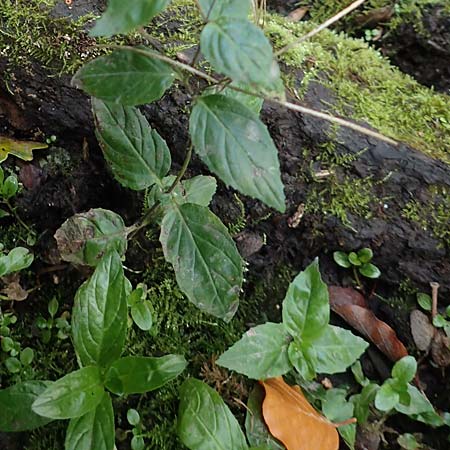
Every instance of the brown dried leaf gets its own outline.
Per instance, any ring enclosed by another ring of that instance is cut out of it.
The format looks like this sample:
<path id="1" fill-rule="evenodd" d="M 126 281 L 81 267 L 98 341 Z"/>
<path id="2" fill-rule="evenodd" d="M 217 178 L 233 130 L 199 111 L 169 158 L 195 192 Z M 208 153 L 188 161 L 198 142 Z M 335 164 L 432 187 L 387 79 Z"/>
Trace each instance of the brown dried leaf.
<path id="1" fill-rule="evenodd" d="M 292 11 L 288 14 L 287 19 L 288 20 L 292 22 L 297 22 L 299 21 L 305 16 L 309 9 L 308 7 L 301 7 Z"/>
<path id="2" fill-rule="evenodd" d="M 427 315 L 421 311 L 416 309 L 411 312 L 410 317 L 410 326 L 413 339 L 417 347 L 421 351 L 427 351 L 431 344 L 435 333 L 435 329 Z"/>
<path id="3" fill-rule="evenodd" d="M 1 278 L 7 286 L 1 291 L 1 292 L 7 296 L 8 300 L 15 301 L 22 301 L 27 299 L 29 292 L 22 287 L 20 283 L 20 276 L 17 272 Z"/>
<path id="4" fill-rule="evenodd" d="M 450 366 L 450 340 L 441 330 L 437 330 L 432 343 L 431 348 L 431 353 L 433 361 L 440 367 L 446 367 Z"/>
<path id="5" fill-rule="evenodd" d="M 365 298 L 356 290 L 349 288 L 343 288 L 335 286 L 329 287 L 330 303 L 331 309 L 345 320 L 349 324 L 374 344 L 391 360 L 396 361 L 408 355 L 406 348 L 398 338 L 394 330 L 384 322 L 378 319 L 372 311 L 368 307 Z"/>
<path id="6" fill-rule="evenodd" d="M 271 434 L 286 446 L 286 450 L 339 450 L 339 438 L 335 426 L 313 408 L 306 399 L 299 386 L 291 386 L 285 383 L 282 377 L 278 377 L 260 381 L 266 393 L 263 403 L 263 416 Z"/>

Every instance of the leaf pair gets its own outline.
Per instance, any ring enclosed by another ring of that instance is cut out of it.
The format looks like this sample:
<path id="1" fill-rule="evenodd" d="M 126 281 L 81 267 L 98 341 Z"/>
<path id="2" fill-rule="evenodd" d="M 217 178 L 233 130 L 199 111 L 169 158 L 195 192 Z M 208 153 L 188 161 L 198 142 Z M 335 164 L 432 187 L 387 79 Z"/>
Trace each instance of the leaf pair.
<path id="1" fill-rule="evenodd" d="M 7 254 L 0 254 L 0 277 L 16 272 L 17 272 L 30 266 L 34 259 L 33 254 L 30 253 L 28 249 L 21 247 L 16 247 Z"/>
<path id="2" fill-rule="evenodd" d="M 312 379 L 317 372 L 331 374 L 344 371 L 350 365 L 364 352 L 368 344 L 348 331 L 328 324 L 330 312 L 327 287 L 321 279 L 317 260 L 296 277 L 290 286 L 283 302 L 282 323 L 267 323 L 251 329 L 218 359 L 218 364 L 244 374 L 250 378 L 263 379 L 280 376 L 288 372 L 293 367 L 306 379 Z"/>

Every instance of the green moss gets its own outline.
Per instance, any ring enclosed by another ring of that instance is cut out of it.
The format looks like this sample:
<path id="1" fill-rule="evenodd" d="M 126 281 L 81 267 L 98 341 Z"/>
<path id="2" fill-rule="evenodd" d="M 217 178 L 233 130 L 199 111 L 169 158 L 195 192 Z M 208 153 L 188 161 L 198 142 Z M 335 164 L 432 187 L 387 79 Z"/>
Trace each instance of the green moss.
<path id="1" fill-rule="evenodd" d="M 290 50 L 282 56 L 283 62 L 289 67 L 302 70 L 307 74 L 311 71 L 322 74 L 317 80 L 335 93 L 336 100 L 333 104 L 324 105 L 332 113 L 367 122 L 384 134 L 400 141 L 405 142 L 431 156 L 450 162 L 450 97 L 422 86 L 390 64 L 380 53 L 371 48 L 363 41 L 336 34 L 328 30 L 323 30 L 317 37 Z M 273 15 L 266 20 L 266 31 L 274 42 L 276 48 L 280 48 L 306 33 L 315 26 L 310 23 L 288 23 L 281 17 Z M 301 93 L 306 91 L 310 77 L 298 83 L 295 93 L 301 101 Z"/>
<path id="2" fill-rule="evenodd" d="M 450 193 L 447 187 L 432 186 L 429 191 L 430 198 L 427 202 L 423 202 L 413 199 L 406 204 L 402 212 L 403 217 L 418 224 L 422 228 L 429 231 L 440 241 L 442 246 L 446 246 L 450 248 Z"/>
<path id="3" fill-rule="evenodd" d="M 364 13 L 382 8 L 392 8 L 392 17 L 387 21 L 383 21 L 383 27 L 388 30 L 394 31 L 399 25 L 408 23 L 413 24 L 418 32 L 423 32 L 423 28 L 422 19 L 424 10 L 434 6 L 440 6 L 450 13 L 450 6 L 448 2 L 444 0 L 401 0 L 394 3 L 390 0 L 368 0 L 352 13 L 336 24 L 336 29 L 341 29 L 345 28 L 346 32 L 351 32 L 358 28 L 358 23 L 354 20 L 356 16 L 360 15 Z M 308 6 L 308 13 L 311 20 L 318 23 L 322 23 L 342 10 L 350 4 L 347 0 L 302 0 L 298 2 L 298 6 Z"/>

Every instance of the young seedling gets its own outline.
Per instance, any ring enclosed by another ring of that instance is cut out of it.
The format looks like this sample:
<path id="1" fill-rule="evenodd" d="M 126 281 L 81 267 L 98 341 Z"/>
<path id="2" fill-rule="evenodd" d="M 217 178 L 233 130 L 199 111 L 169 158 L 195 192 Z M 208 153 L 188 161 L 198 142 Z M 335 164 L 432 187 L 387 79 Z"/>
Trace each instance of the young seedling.
<path id="1" fill-rule="evenodd" d="M 133 435 L 131 442 L 131 450 L 144 450 L 145 446 L 144 437 L 144 432 L 143 434 L 144 428 L 140 416 L 137 410 L 133 409 L 129 409 L 127 412 L 127 420 L 129 424 L 133 427 L 131 431 Z"/>
<path id="2" fill-rule="evenodd" d="M 36 326 L 41 330 L 42 334 L 42 342 L 46 343 L 50 342 L 52 336 L 52 332 L 55 328 L 57 330 L 56 337 L 61 340 L 67 339 L 70 335 L 70 325 L 69 320 L 70 314 L 68 311 L 64 311 L 60 316 L 61 317 L 56 317 L 59 307 L 58 301 L 55 297 L 50 300 L 48 307 L 48 312 L 50 317 L 46 320 L 41 314 L 36 320 Z"/>
<path id="3" fill-rule="evenodd" d="M 435 300 L 429 295 L 425 293 L 417 293 L 417 301 L 421 308 L 430 313 L 432 318 L 432 322 L 434 327 L 443 329 L 446 335 L 450 338 L 450 306 L 446 307 L 442 314 L 437 311 L 437 292 L 433 295 L 435 295 Z M 433 305 L 435 305 L 435 313 L 433 316 Z"/>
<path id="4" fill-rule="evenodd" d="M 168 355 L 160 357 L 121 356 L 127 334 L 127 298 L 131 290 L 130 282 L 125 278 L 120 257 L 114 249 L 103 255 L 90 279 L 79 288 L 76 294 L 72 317 L 72 336 L 80 368 L 64 376 L 55 382 L 39 381 L 20 383 L 4 390 L 0 391 L 0 431 L 20 431 L 33 429 L 52 420 L 70 419 L 66 435 L 65 450 L 99 449 L 113 450 L 115 443 L 114 415 L 111 394 L 121 395 L 140 394 L 159 388 L 180 374 L 186 366 L 186 360 L 180 355 Z M 56 312 L 53 305 L 52 313 Z"/>
<path id="5" fill-rule="evenodd" d="M 333 252 L 334 261 L 340 266 L 344 268 L 352 268 L 357 285 L 362 288 L 362 284 L 359 275 L 360 274 L 368 278 L 375 279 L 381 275 L 380 269 L 370 262 L 373 257 L 373 251 L 369 248 L 364 248 L 356 252 L 351 252 L 347 253 L 340 251 Z"/>
<path id="6" fill-rule="evenodd" d="M 294 369 L 306 380 L 313 379 L 317 373 L 332 374 L 342 372 L 359 358 L 368 346 L 366 342 L 345 329 L 329 324 L 330 312 L 328 289 L 321 279 L 317 259 L 297 276 L 290 285 L 282 305 L 282 323 L 266 323 L 251 329 L 218 359 L 217 364 L 245 375 L 250 378 L 259 380 L 282 375 Z"/>
<path id="7" fill-rule="evenodd" d="M 152 327 L 153 321 L 151 304 L 149 300 L 147 300 L 147 286 L 143 283 L 141 283 L 136 286 L 136 289 L 132 291 L 127 300 L 132 320 L 141 330 L 145 331 L 149 331 Z"/>

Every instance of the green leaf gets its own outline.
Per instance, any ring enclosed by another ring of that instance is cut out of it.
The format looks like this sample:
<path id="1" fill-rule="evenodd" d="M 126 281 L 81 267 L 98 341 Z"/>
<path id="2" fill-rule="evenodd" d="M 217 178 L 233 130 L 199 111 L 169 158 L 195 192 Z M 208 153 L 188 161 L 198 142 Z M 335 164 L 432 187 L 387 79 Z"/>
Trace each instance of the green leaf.
<path id="1" fill-rule="evenodd" d="M 265 396 L 264 389 L 259 384 L 255 384 L 248 398 L 245 423 L 246 436 L 250 445 L 254 447 L 260 447 L 267 448 L 267 450 L 285 450 L 285 447 L 278 443 L 271 435 L 265 423 L 262 413 L 262 403 Z"/>
<path id="2" fill-rule="evenodd" d="M 54 419 L 66 419 L 79 417 L 94 409 L 103 400 L 104 391 L 99 368 L 95 366 L 89 366 L 70 373 L 52 384 L 35 400 L 32 406 L 33 411 L 42 416 Z"/>
<path id="3" fill-rule="evenodd" d="M 25 161 L 31 161 L 33 158 L 32 149 L 43 149 L 49 146 L 46 144 L 29 141 L 23 141 L 9 138 L 4 136 L 0 136 L 0 163 L 6 160 L 10 154 L 15 156 Z M 3 182 L 3 177 L 2 175 L 0 186 Z"/>
<path id="4" fill-rule="evenodd" d="M 377 392 L 375 396 L 375 405 L 378 410 L 383 411 L 389 411 L 399 404 L 400 398 L 399 394 L 393 388 L 392 384 L 388 382 L 388 379 L 380 388 Z"/>
<path id="5" fill-rule="evenodd" d="M 199 175 L 182 182 L 181 187 L 183 191 L 182 203 L 194 203 L 205 207 L 209 205 L 217 189 L 217 182 L 215 177 Z M 179 197 L 176 197 L 177 203 L 179 203 Z"/>
<path id="6" fill-rule="evenodd" d="M 362 366 L 360 361 L 356 361 L 351 367 L 351 370 L 354 376 L 356 381 L 363 387 L 369 384 L 369 380 L 366 377 L 363 372 Z"/>
<path id="7" fill-rule="evenodd" d="M 377 392 L 380 386 L 374 383 L 370 383 L 363 387 L 361 394 L 353 395 L 350 400 L 355 404 L 354 413 L 356 418 L 359 424 L 365 424 L 368 420 L 370 413 L 370 408 L 374 401 Z"/>
<path id="8" fill-rule="evenodd" d="M 74 418 L 70 420 L 67 430 L 65 444 L 65 450 L 113 450 L 115 443 L 115 434 L 114 413 L 111 399 L 109 394 L 105 392 L 100 403 L 93 409 L 80 417 Z"/>
<path id="9" fill-rule="evenodd" d="M 245 375 L 250 378 L 259 380 L 279 376 L 288 372 L 291 368 L 287 351 L 290 339 L 285 327 L 281 324 L 271 323 L 269 322 L 250 329 L 244 334 L 242 338 L 224 353 L 220 357 L 217 361 L 217 364 Z"/>
<path id="10" fill-rule="evenodd" d="M 144 440 L 142 436 L 133 436 L 132 440 L 131 441 L 131 449 L 134 450 L 144 450 L 145 448 L 145 444 Z"/>
<path id="11" fill-rule="evenodd" d="M 29 366 L 33 360 L 34 358 L 34 350 L 29 347 L 25 347 L 20 353 L 20 360 L 21 364 L 25 366 Z"/>
<path id="12" fill-rule="evenodd" d="M 90 279 L 79 288 L 75 297 L 72 322 L 72 331 L 75 349 L 82 366 L 94 365 L 107 366 L 120 357 L 125 342 L 127 329 L 127 301 L 126 282 L 120 257 L 114 250 L 104 256 Z"/>
<path id="13" fill-rule="evenodd" d="M 341 251 L 337 251 L 333 253 L 333 258 L 336 263 L 340 266 L 345 268 L 349 268 L 351 267 L 351 263 L 349 260 L 348 255 L 344 252 Z"/>
<path id="14" fill-rule="evenodd" d="M 9 175 L 4 182 L 2 189 L 2 195 L 5 199 L 9 199 L 13 197 L 17 194 L 19 188 L 18 181 L 16 175 Z"/>
<path id="15" fill-rule="evenodd" d="M 121 358 L 113 363 L 106 375 L 105 387 L 112 392 L 119 395 L 124 394 L 135 394 L 148 392 L 157 389 L 178 376 L 188 364 L 182 355 L 167 355 L 162 357 L 146 357 L 130 356 Z"/>
<path id="16" fill-rule="evenodd" d="M 245 19 L 227 18 L 222 17 L 205 25 L 200 37 L 200 44 L 203 55 L 212 65 L 215 70 L 231 78 L 235 82 L 242 83 L 252 86 L 256 86 L 262 90 L 271 91 L 279 90 L 280 76 L 280 71 L 273 54 L 272 47 L 262 30 L 254 24 Z"/>
<path id="17" fill-rule="evenodd" d="M 369 345 L 366 341 L 354 335 L 349 331 L 339 327 L 328 325 L 321 336 L 314 340 L 312 344 L 316 353 L 316 364 L 315 368 L 318 373 L 322 373 L 331 374 L 343 372 L 362 355 Z"/>
<path id="18" fill-rule="evenodd" d="M 32 430 L 41 426 L 45 425 L 52 420 L 36 414 L 31 408 L 32 404 L 36 399 L 51 383 L 47 381 L 28 381 L 11 386 L 6 389 L 0 390 L 0 431 L 5 432 L 14 432 Z"/>
<path id="19" fill-rule="evenodd" d="M 364 264 L 370 262 L 373 257 L 373 251 L 369 248 L 363 248 L 358 251 L 357 254 L 359 261 Z"/>
<path id="20" fill-rule="evenodd" d="M 380 277 L 381 273 L 379 269 L 374 264 L 368 263 L 366 263 L 359 267 L 359 272 L 365 277 L 374 279 Z"/>
<path id="21" fill-rule="evenodd" d="M 432 300 L 430 295 L 423 293 L 418 293 L 417 296 L 417 300 L 419 304 L 423 309 L 427 311 L 431 311 L 432 307 Z"/>
<path id="22" fill-rule="evenodd" d="M 325 399 L 322 402 L 322 411 L 329 421 L 336 423 L 342 422 L 353 417 L 354 409 L 354 404 L 346 400 L 347 392 L 343 389 L 330 389 L 326 391 Z M 349 424 L 344 426 L 339 426 L 338 431 L 351 450 L 354 450 L 356 438 L 356 424 Z"/>
<path id="23" fill-rule="evenodd" d="M 409 403 L 405 404 L 401 402 L 399 402 L 394 406 L 397 411 L 404 414 L 414 418 L 418 415 L 426 413 L 434 413 L 434 407 L 426 397 L 415 387 L 409 384 L 407 387 L 407 392 L 409 395 Z"/>
<path id="24" fill-rule="evenodd" d="M 132 106 L 153 102 L 161 98 L 165 92 L 172 84 L 175 78 L 175 73 L 170 65 L 132 50 L 122 49 L 96 59 L 83 66 L 75 75 L 72 81 L 73 85 L 102 100 Z"/>
<path id="25" fill-rule="evenodd" d="M 7 255 L 0 255 L 0 276 L 4 276 L 21 270 L 26 268 L 30 266 L 34 259 L 33 254 L 30 253 L 28 249 L 21 247 L 16 247 L 10 251 Z"/>
<path id="26" fill-rule="evenodd" d="M 263 98 L 254 95 L 250 95 L 232 88 L 235 87 L 247 91 L 252 92 L 252 88 L 241 83 L 231 83 L 226 86 L 213 86 L 208 88 L 204 91 L 204 95 L 221 94 L 225 96 L 233 99 L 245 106 L 257 115 L 259 116 L 264 102 Z"/>
<path id="27" fill-rule="evenodd" d="M 7 369 L 10 373 L 15 374 L 19 373 L 22 368 L 22 365 L 20 361 L 15 357 L 8 357 L 4 362 L 5 365 Z"/>
<path id="28" fill-rule="evenodd" d="M 54 297 L 49 301 L 48 308 L 47 308 L 49 313 L 52 318 L 55 317 L 56 314 L 58 310 L 59 306 L 58 300 Z"/>
<path id="29" fill-rule="evenodd" d="M 400 446 L 401 447 L 406 450 L 419 450 L 421 447 L 414 436 L 414 435 L 407 433 L 401 435 L 397 438 L 397 442 Z"/>
<path id="30" fill-rule="evenodd" d="M 132 306 L 130 310 L 132 318 L 134 322 L 141 330 L 146 331 L 150 330 L 152 326 L 153 322 L 151 307 L 149 301 L 142 301 Z"/>
<path id="31" fill-rule="evenodd" d="M 285 199 L 282 184 L 277 150 L 266 127 L 260 120 L 256 114 L 234 99 L 221 95 L 210 95 L 199 98 L 193 109 L 190 119 L 190 132 L 196 151 L 212 172 L 218 175 L 225 183 L 245 194 L 258 199 L 281 212 L 285 212 Z"/>
<path id="32" fill-rule="evenodd" d="M 434 318 L 433 316 L 433 325 L 437 328 L 442 328 L 449 324 L 448 323 L 446 319 L 441 314 L 437 314 Z"/>
<path id="33" fill-rule="evenodd" d="M 410 356 L 405 356 L 396 362 L 392 370 L 392 377 L 396 379 L 402 383 L 406 384 L 413 380 L 417 370 L 417 363 L 414 357 Z"/>
<path id="34" fill-rule="evenodd" d="M 130 425 L 135 426 L 139 425 L 140 421 L 141 421 L 140 416 L 137 410 L 130 408 L 127 412 L 127 420 Z"/>
<path id="35" fill-rule="evenodd" d="M 93 98 L 92 103 L 96 126 L 96 134 L 104 153 L 105 158 L 111 167 L 115 177 L 123 186 L 136 190 L 143 190 L 156 183 L 161 185 L 161 180 L 169 171 L 171 164 L 171 155 L 166 143 L 155 130 L 151 129 L 147 121 L 137 108 L 124 106 L 117 104 L 103 102 Z"/>
<path id="36" fill-rule="evenodd" d="M 193 204 L 183 204 L 171 210 L 164 216 L 161 227 L 160 239 L 166 260 L 173 265 L 178 285 L 192 303 L 206 312 L 229 322 L 237 310 L 239 300 L 238 298 L 243 280 L 243 264 L 234 242 L 222 222 L 206 207 Z"/>
<path id="37" fill-rule="evenodd" d="M 361 266 L 361 264 L 362 264 L 357 255 L 355 252 L 351 252 L 348 254 L 348 258 L 351 264 L 355 266 Z"/>
<path id="38" fill-rule="evenodd" d="M 302 345 L 295 341 L 294 341 L 289 344 L 288 353 L 289 359 L 291 363 L 304 380 L 312 380 L 316 376 L 316 372 L 315 368 L 316 364 L 316 353 L 313 345 L 304 341 Z"/>
<path id="39" fill-rule="evenodd" d="M 330 313 L 328 290 L 326 284 L 322 281 L 319 269 L 318 260 L 314 260 L 304 271 L 300 272 L 290 285 L 283 301 L 282 310 L 283 323 L 290 334 L 294 337 L 298 337 L 304 340 L 309 340 L 314 339 L 322 333 L 329 321 Z"/>
<path id="40" fill-rule="evenodd" d="M 89 34 L 92 36 L 102 36 L 109 37 L 118 34 L 125 34 L 130 32 L 139 27 L 147 25 L 151 19 L 164 10 L 169 4 L 171 0 L 135 0 L 128 2 L 121 0 L 109 0 L 107 10 L 97 22 Z"/>
<path id="41" fill-rule="evenodd" d="M 54 236 L 57 242 L 59 251 L 63 260 L 76 264 L 95 266 L 100 262 L 104 254 L 111 250 L 116 250 L 121 257 L 125 254 L 127 247 L 127 233 L 125 225 L 120 215 L 108 210 L 97 208 L 84 213 L 77 214 L 68 219 L 56 232 Z"/>
<path id="42" fill-rule="evenodd" d="M 241 430 L 239 424 L 217 392 L 201 381 L 194 379 L 188 379 L 182 385 L 180 391 L 180 403 L 178 415 L 178 435 L 184 445 L 191 450 L 248 450 L 244 435 Z"/>
<path id="43" fill-rule="evenodd" d="M 250 0 L 199 0 L 198 4 L 199 4 L 203 17 L 209 21 L 213 21 L 219 19 L 220 17 L 237 18 L 245 19 L 250 15 Z"/>
<path id="44" fill-rule="evenodd" d="M 3 209 L 0 208 L 0 219 L 6 217 L 10 216 L 11 214 Z"/>

